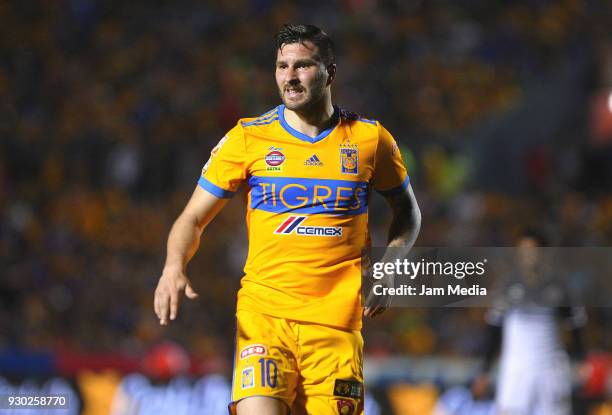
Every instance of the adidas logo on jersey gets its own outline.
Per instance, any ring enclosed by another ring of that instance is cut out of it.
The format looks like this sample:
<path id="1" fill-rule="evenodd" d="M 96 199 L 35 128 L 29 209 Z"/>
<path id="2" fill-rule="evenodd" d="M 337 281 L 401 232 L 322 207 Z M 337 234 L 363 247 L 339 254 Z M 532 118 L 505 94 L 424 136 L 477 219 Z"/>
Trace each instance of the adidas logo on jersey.
<path id="1" fill-rule="evenodd" d="M 323 164 L 319 159 L 316 154 L 313 154 L 310 158 L 305 161 L 304 164 L 306 166 L 323 166 Z"/>

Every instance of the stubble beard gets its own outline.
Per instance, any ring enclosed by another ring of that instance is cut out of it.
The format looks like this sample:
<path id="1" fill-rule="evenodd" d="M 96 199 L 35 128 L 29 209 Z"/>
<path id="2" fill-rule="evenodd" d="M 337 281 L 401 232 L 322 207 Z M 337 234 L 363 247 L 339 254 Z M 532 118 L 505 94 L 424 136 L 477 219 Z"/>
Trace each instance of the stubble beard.
<path id="1" fill-rule="evenodd" d="M 287 109 L 294 111 L 307 113 L 320 106 L 324 98 L 325 86 L 325 78 L 322 73 L 312 84 L 307 90 L 302 86 L 304 90 L 304 99 L 299 102 L 295 102 L 285 99 L 285 92 L 284 87 L 279 89 L 280 98 Z"/>

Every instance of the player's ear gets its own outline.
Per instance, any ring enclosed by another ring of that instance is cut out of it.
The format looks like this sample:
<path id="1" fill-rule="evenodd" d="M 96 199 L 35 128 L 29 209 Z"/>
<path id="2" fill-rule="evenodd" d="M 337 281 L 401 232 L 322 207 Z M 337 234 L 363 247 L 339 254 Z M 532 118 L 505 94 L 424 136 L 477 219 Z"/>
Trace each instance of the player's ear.
<path id="1" fill-rule="evenodd" d="M 328 87 L 334 81 L 336 73 L 336 64 L 331 64 L 326 67 L 328 74 L 328 78 L 327 83 Z"/>

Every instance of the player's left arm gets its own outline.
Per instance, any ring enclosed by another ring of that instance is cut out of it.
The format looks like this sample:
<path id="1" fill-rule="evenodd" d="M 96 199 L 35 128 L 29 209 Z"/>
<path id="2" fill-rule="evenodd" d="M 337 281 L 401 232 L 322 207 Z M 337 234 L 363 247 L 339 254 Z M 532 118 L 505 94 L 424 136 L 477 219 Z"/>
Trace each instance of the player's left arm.
<path id="1" fill-rule="evenodd" d="M 584 339 L 583 330 L 588 319 L 585 308 L 581 306 L 563 306 L 558 309 L 558 313 L 561 319 L 562 324 L 570 331 L 570 342 L 568 346 L 568 351 L 571 358 L 577 361 L 583 361 L 586 356 L 586 349 Z"/>
<path id="2" fill-rule="evenodd" d="M 493 364 L 501 348 L 503 330 L 500 324 L 495 324 L 489 323 L 485 329 L 484 342 L 482 353 L 483 357 L 480 370 L 476 376 L 472 381 L 471 388 L 472 393 L 475 398 L 479 399 L 487 395 L 491 385 L 491 375 Z"/>
<path id="3" fill-rule="evenodd" d="M 392 214 L 392 219 L 388 234 L 387 248 L 393 248 L 387 250 L 382 260 L 384 262 L 393 262 L 397 259 L 402 259 L 406 257 L 414 244 L 418 235 L 421 224 L 421 214 L 414 193 L 409 183 L 406 188 L 401 192 L 391 195 L 385 197 L 390 207 Z M 370 292 L 365 303 L 364 316 L 373 317 L 384 312 L 391 302 L 391 297 L 376 295 Z M 378 282 L 392 286 L 393 282 L 391 279 L 387 280 L 382 279 Z"/>
<path id="4" fill-rule="evenodd" d="M 386 199 L 392 212 L 392 219 L 389 230 L 387 245 L 388 247 L 401 248 L 402 253 L 407 254 L 414 244 L 418 235 L 421 224 L 421 213 L 416 200 L 414 193 L 409 183 L 405 190 L 396 195 L 387 196 Z"/>

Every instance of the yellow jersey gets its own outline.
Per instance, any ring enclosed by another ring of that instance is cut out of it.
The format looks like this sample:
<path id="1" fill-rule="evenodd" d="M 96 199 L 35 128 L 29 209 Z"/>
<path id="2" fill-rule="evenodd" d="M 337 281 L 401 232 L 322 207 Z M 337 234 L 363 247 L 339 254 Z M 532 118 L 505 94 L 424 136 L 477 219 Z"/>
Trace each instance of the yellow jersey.
<path id="1" fill-rule="evenodd" d="M 283 318 L 351 329 L 361 329 L 361 250 L 369 245 L 368 228 L 368 204 L 372 187 L 384 195 L 401 192 L 408 187 L 409 180 L 398 147 L 390 134 L 379 122 L 363 118 L 335 107 L 331 127 L 312 138 L 294 129 L 284 119 L 284 104 L 258 117 L 241 119 L 221 140 L 213 150 L 198 182 L 203 189 L 220 198 L 230 198 L 244 182 L 248 186 L 246 219 L 249 242 L 248 255 L 238 296 L 237 308 Z"/>

